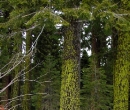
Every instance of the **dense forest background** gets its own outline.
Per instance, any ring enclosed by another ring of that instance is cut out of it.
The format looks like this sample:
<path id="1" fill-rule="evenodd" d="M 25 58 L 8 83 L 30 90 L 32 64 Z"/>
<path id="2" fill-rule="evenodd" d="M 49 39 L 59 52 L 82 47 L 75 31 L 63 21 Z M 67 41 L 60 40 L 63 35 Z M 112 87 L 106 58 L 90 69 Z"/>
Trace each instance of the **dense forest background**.
<path id="1" fill-rule="evenodd" d="M 7 110 L 130 110 L 130 69 L 130 0 L 0 0 L 0 104 Z"/>

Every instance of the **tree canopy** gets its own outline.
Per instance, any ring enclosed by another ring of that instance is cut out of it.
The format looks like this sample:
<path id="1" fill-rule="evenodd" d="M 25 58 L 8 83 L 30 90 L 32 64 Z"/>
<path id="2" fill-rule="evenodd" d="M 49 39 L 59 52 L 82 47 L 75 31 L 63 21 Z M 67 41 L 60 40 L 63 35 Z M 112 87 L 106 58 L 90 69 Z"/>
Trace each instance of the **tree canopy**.
<path id="1" fill-rule="evenodd" d="M 130 4 L 129 0 L 77 0 L 11 0 L 2 0 L 0 3 L 0 105 L 4 106 L 5 109 L 12 110 L 113 110 L 130 110 L 130 98 L 129 94 L 130 74 L 129 72 L 130 68 L 129 54 L 130 48 Z"/>

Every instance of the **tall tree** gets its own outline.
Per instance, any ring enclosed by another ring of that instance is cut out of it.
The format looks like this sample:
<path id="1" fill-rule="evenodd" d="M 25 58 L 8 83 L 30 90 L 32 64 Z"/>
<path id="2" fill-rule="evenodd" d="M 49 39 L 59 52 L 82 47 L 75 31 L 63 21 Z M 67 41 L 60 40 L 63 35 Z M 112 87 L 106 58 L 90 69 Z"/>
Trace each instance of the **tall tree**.
<path id="1" fill-rule="evenodd" d="M 118 39 L 117 53 L 116 60 L 114 68 L 114 110 L 120 110 L 118 109 L 124 110 L 128 110 L 128 106 L 129 102 L 128 103 L 129 91 L 129 65 L 130 67 L 129 60 L 129 55 L 128 57 L 129 52 L 130 44 L 129 46 L 130 38 L 130 37 L 128 33 L 120 33 Z"/>
<path id="2" fill-rule="evenodd" d="M 20 79 L 21 69 L 22 71 L 21 65 L 19 65 L 16 67 L 15 68 L 11 73 L 12 73 L 11 76 L 11 80 L 15 79 L 14 82 L 14 83 L 11 87 L 11 98 L 14 99 L 13 102 L 12 101 L 10 108 L 11 106 L 14 110 L 18 110 L 19 109 L 20 101 L 19 94 L 20 96 Z M 19 33 L 14 36 L 13 37 L 13 43 L 14 41 L 13 46 L 13 56 L 15 54 L 16 55 L 16 59 L 14 60 L 18 60 L 19 56 L 23 55 L 22 54 L 22 47 L 21 49 L 22 45 L 22 41 L 21 37 L 22 39 L 21 35 L 22 37 L 21 33 Z"/>
<path id="3" fill-rule="evenodd" d="M 32 45 L 30 44 L 32 44 L 31 41 L 31 35 L 32 37 L 31 32 L 27 32 L 26 37 L 26 56 L 24 60 L 25 60 L 25 66 L 24 64 L 25 68 L 24 74 L 25 73 L 23 76 L 23 100 L 22 109 L 25 110 L 30 110 L 31 105 L 30 102 L 30 98 L 31 100 L 30 95 L 31 91 L 30 90 L 30 76 L 31 62 L 31 57 L 32 53 L 30 51 Z"/>
<path id="4" fill-rule="evenodd" d="M 64 29 L 64 50 L 63 57 L 62 70 L 62 74 L 61 91 L 60 106 L 60 110 L 80 110 L 80 44 L 81 24 L 72 20 L 69 26 Z"/>
<path id="5" fill-rule="evenodd" d="M 99 53 L 101 48 L 100 45 L 100 39 L 99 41 L 100 37 L 99 32 L 101 31 L 99 27 L 97 26 L 100 26 L 100 22 L 97 22 L 98 20 L 95 22 L 96 21 L 92 21 L 95 23 L 92 23 L 93 27 L 92 28 L 92 45 L 91 43 L 92 47 L 92 66 L 93 66 L 92 68 L 93 70 L 91 78 L 92 76 L 92 82 L 95 81 L 99 80 L 100 74 L 100 72 L 97 72 L 100 67 L 100 62 Z M 100 96 L 99 95 L 100 87 L 98 83 L 95 83 L 91 92 L 91 96 L 93 96 L 93 98 L 91 104 L 91 110 L 97 110 L 100 109 L 96 106 L 99 105 L 99 101 L 98 100 Z"/>
<path id="6" fill-rule="evenodd" d="M 7 71 L 10 67 L 12 65 L 7 65 L 12 55 L 12 48 L 11 44 L 12 42 L 10 38 L 9 39 L 10 33 L 10 31 L 8 29 L 10 28 L 3 28 L 3 26 L 4 22 L 5 22 L 9 19 L 8 16 L 9 18 L 9 13 L 12 9 L 12 8 L 7 1 L 4 1 L 0 3 L 0 72 L 2 77 Z M 8 103 L 8 99 L 10 98 L 10 88 L 7 88 L 4 92 L 0 94 L 1 100 L 5 100 L 1 102 L 0 103 L 3 104 L 4 106 Z M 10 80 L 10 76 L 9 74 L 5 76 L 0 78 L 1 87 L 0 88 L 1 90 L 9 84 Z M 4 68 L 3 68 L 6 64 L 7 66 Z"/>
<path id="7" fill-rule="evenodd" d="M 118 19 L 117 21 L 118 25 L 117 31 L 118 30 L 117 48 L 116 51 L 116 58 L 114 68 L 114 110 L 128 110 L 129 102 L 129 75 L 130 63 L 130 59 L 129 55 L 130 51 L 130 34 L 129 36 L 130 31 L 129 27 L 130 25 L 129 16 L 122 16 L 122 19 Z M 122 13 L 122 12 L 127 15 L 127 12 L 128 14 L 130 8 L 128 0 L 123 1 L 121 0 L 118 5 L 121 9 L 119 9 L 119 12 Z M 123 24 L 125 25 L 122 25 Z"/>
<path id="8" fill-rule="evenodd" d="M 111 15 L 107 12 L 111 12 L 113 7 L 110 1 L 104 0 L 98 0 L 95 5 L 94 1 L 91 1 L 88 3 L 84 1 L 85 3 L 90 4 L 89 7 L 90 5 L 89 9 L 92 15 L 92 18 L 90 22 L 88 22 L 88 24 L 86 36 L 89 36 L 91 40 L 91 50 L 92 54 L 90 62 L 90 66 L 89 68 L 85 68 L 83 69 L 84 71 L 83 84 L 84 82 L 83 89 L 83 96 L 86 96 L 86 108 L 92 110 L 107 109 L 111 107 L 106 106 L 110 104 L 110 99 L 106 96 L 109 95 L 110 95 L 110 89 L 108 86 L 107 81 L 106 74 L 105 76 L 107 70 L 104 70 L 104 66 L 106 66 L 107 62 L 108 62 L 106 57 L 108 49 L 107 46 L 106 38 L 111 35 L 111 31 L 110 21 L 112 21 Z M 106 95 L 105 91 L 109 91 L 107 95 Z M 111 18 L 107 19 L 108 15 Z M 104 12 L 105 10 L 108 14 L 106 14 Z M 85 92 L 85 87 L 86 89 L 86 95 Z M 85 81 L 85 77 L 87 81 Z M 91 95 L 90 93 L 91 90 Z M 109 22 L 110 24 L 108 24 Z M 85 103 L 84 101 L 83 103 Z M 91 76 L 90 75 L 91 73 Z M 91 81 L 90 79 L 91 78 Z M 105 89 L 102 89 L 103 88 Z M 88 94 L 90 95 L 87 95 Z"/>

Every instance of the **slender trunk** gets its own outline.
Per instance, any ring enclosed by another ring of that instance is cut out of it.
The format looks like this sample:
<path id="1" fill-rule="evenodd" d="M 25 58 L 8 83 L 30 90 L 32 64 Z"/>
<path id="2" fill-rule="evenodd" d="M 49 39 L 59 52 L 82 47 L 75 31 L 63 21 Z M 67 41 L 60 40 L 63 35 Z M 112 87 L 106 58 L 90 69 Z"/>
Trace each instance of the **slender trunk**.
<path id="1" fill-rule="evenodd" d="M 11 76 L 13 80 L 14 77 L 16 82 L 11 86 L 11 98 L 14 99 L 11 104 L 13 109 L 15 110 L 19 110 L 20 98 L 18 97 L 20 94 L 20 80 L 19 82 L 20 78 L 19 75 L 20 77 L 21 65 L 19 65 L 16 67 L 15 68 L 12 73 Z M 18 35 L 14 36 L 20 38 L 18 40 L 20 41 L 16 42 L 18 41 L 14 41 L 15 43 L 13 48 L 15 48 L 14 51 L 15 49 L 15 53 L 19 54 L 17 53 L 21 54 L 22 52 L 21 45 L 22 47 L 22 40 L 21 42 L 22 38 L 21 40 L 21 34 L 16 34 Z M 16 39 L 11 39 L 14 40 Z"/>
<path id="2" fill-rule="evenodd" d="M 26 70 L 25 68 L 25 73 L 24 77 L 25 79 L 23 87 L 23 96 L 24 94 L 23 101 L 23 105 L 22 103 L 23 110 L 30 110 L 30 95 L 29 95 L 31 91 L 30 90 L 30 80 L 29 82 L 30 78 L 30 70 L 29 72 L 31 63 L 31 57 L 30 59 L 31 54 L 30 54 L 26 56 L 25 61 L 25 66 Z M 29 50 L 30 50 L 31 46 L 31 32 L 28 32 L 26 38 L 26 49 L 27 55 Z"/>
<path id="3" fill-rule="evenodd" d="M 11 96 L 11 87 L 10 86 L 7 88 L 6 89 L 2 94 L 2 98 L 1 99 L 3 100 L 1 104 L 5 106 L 6 106 L 7 109 L 9 105 L 10 107 L 10 103 L 8 106 L 9 100 L 8 100 Z M 5 57 L 5 61 L 9 61 L 7 60 L 8 58 L 11 58 L 13 50 L 11 43 L 12 43 L 12 42 L 11 38 L 9 44 L 8 41 L 6 46 L 5 44 L 5 51 L 3 50 L 5 53 L 6 54 L 2 53 L 6 56 L 7 56 L 7 59 L 6 58 Z M 7 86 L 10 82 L 11 78 L 11 74 L 9 74 L 7 75 L 1 79 L 2 83 L 2 86 L 3 88 Z M 6 69 L 10 68 L 11 65 L 8 65 L 8 67 L 2 71 L 1 72 L 1 73 L 5 71 L 6 71 Z"/>
<path id="4" fill-rule="evenodd" d="M 8 87 L 3 93 L 2 98 L 3 102 L 2 100 L 2 105 L 6 106 L 5 105 L 8 103 L 9 95 L 10 92 Z M 9 75 L 7 76 L 5 76 L 2 80 L 3 87 L 6 87 L 9 83 Z"/>
<path id="5" fill-rule="evenodd" d="M 70 24 L 70 26 L 65 28 L 64 45 L 63 61 L 62 68 L 62 74 L 61 89 L 60 106 L 60 110 L 80 110 L 80 46 L 81 24 L 77 22 L 74 22 Z"/>
<path id="6" fill-rule="evenodd" d="M 99 75 L 100 77 L 98 70 L 100 66 L 100 60 L 99 56 L 100 46 L 100 42 L 97 32 L 95 32 L 95 29 L 92 29 L 92 63 L 91 61 L 92 64 L 93 72 L 91 76 L 92 80 L 92 82 L 97 82 L 98 79 L 99 81 Z M 98 102 L 99 98 L 100 98 L 99 93 L 100 95 L 99 91 L 100 87 L 99 87 L 98 83 L 94 83 L 91 93 L 92 101 L 91 102 L 91 106 L 90 110 L 99 110 L 98 107 L 99 109 L 98 105 L 99 107 L 100 102 Z"/>
<path id="7" fill-rule="evenodd" d="M 14 73 L 13 77 L 14 79 L 15 77 L 17 81 L 13 84 L 11 90 L 12 88 L 12 99 L 13 99 L 15 100 L 11 103 L 13 108 L 15 109 L 13 110 L 19 110 L 19 106 L 18 106 L 20 99 L 18 97 L 20 93 L 20 89 L 19 76 L 19 67 L 16 67 L 14 71 Z M 17 77 L 18 78 L 16 78 L 16 77 Z"/>

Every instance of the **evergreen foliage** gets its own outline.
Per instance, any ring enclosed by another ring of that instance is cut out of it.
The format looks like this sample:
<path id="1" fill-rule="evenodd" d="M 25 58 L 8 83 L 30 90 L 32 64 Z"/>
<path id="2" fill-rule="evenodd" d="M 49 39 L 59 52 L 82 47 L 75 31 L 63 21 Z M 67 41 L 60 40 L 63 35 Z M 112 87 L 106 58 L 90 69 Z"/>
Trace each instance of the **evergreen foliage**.
<path id="1" fill-rule="evenodd" d="M 83 86 L 81 90 L 81 102 L 82 100 L 81 106 L 81 110 L 92 110 L 94 109 L 99 110 L 97 109 L 103 110 L 107 110 L 112 109 L 112 92 L 111 94 L 112 90 L 112 86 L 111 84 L 107 84 L 107 77 L 106 77 L 104 69 L 102 67 L 100 68 L 96 68 L 95 63 L 94 65 L 95 61 L 94 63 L 90 57 L 89 59 L 90 65 L 89 63 L 87 68 L 84 67 L 82 70 L 82 84 Z M 100 74 L 100 78 L 98 78 L 97 74 Z M 93 81 L 93 75 L 95 75 L 95 79 Z M 92 94 L 93 88 L 94 90 L 94 94 Z"/>
<path id="2" fill-rule="evenodd" d="M 39 109 L 54 110 L 54 109 L 57 110 L 59 109 L 59 100 L 60 96 L 59 98 L 60 91 L 59 93 L 60 89 L 60 71 L 56 69 L 58 68 L 56 67 L 58 64 L 57 59 L 54 59 L 54 57 L 52 55 L 48 54 L 45 59 L 45 60 L 42 65 L 43 65 L 43 66 L 39 72 L 36 74 L 39 74 L 35 77 L 37 77 L 35 81 L 37 81 L 33 83 L 34 87 L 34 91 L 32 91 L 34 94 L 37 93 L 36 95 L 32 96 L 33 106 L 35 109 Z"/>
<path id="3" fill-rule="evenodd" d="M 130 66 L 129 62 L 130 38 L 130 4 L 129 0 L 77 0 L 10 0 L 1 0 L 0 3 L 0 104 L 8 109 L 23 110 L 96 110 L 129 110 L 130 106 L 129 102 L 130 98 L 129 93 L 130 93 L 129 86 L 130 82 L 129 79 L 130 73 L 129 75 Z M 91 52 L 90 56 L 87 55 L 86 48 Z M 22 37 L 24 32 L 27 37 Z M 27 48 L 24 51 L 21 47 Z M 80 50 L 84 50 L 82 54 Z"/>

